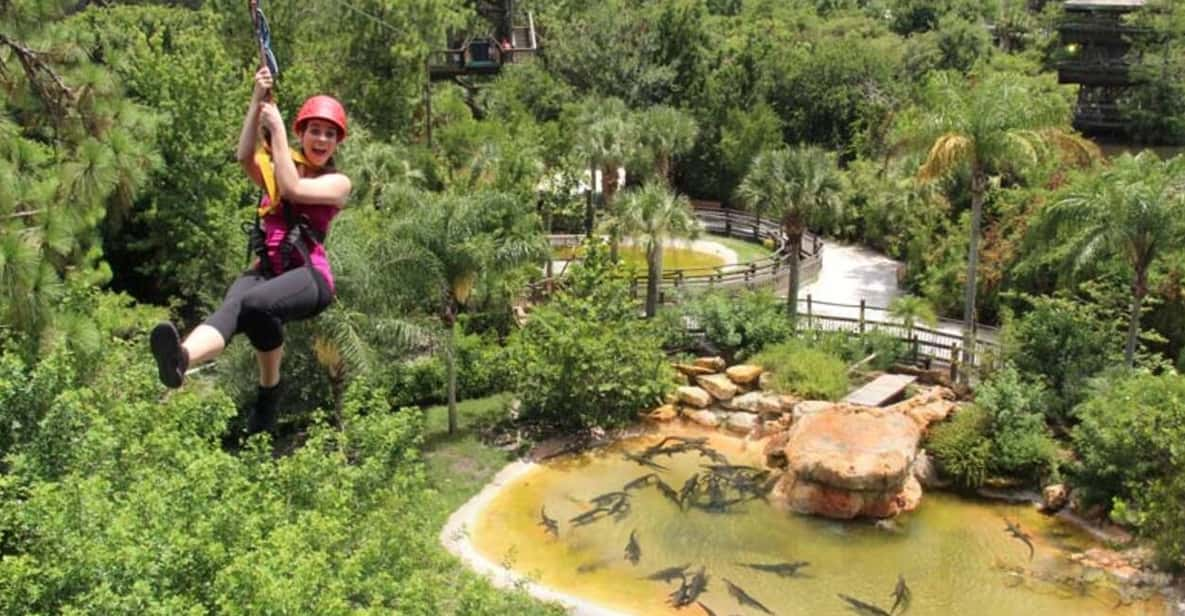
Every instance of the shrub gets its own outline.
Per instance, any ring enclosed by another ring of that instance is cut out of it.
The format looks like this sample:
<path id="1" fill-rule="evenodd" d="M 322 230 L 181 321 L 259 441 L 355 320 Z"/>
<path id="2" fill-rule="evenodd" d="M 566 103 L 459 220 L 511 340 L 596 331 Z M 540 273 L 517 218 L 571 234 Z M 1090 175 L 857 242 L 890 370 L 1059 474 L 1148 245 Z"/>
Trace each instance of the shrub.
<path id="1" fill-rule="evenodd" d="M 416 408 L 392 412 L 383 387 L 357 378 L 345 394 L 342 431 L 314 420 L 303 447 L 277 459 L 265 437 L 254 438 L 233 454 L 223 450 L 220 434 L 234 409 L 228 396 L 206 383 L 196 383 L 164 397 L 143 344 L 106 343 L 106 361 L 83 383 L 69 368 L 69 360 L 52 357 L 30 366 L 6 357 L 0 364 L 0 418 L 39 417 L 38 429 L 9 433 L 0 483 L 0 613 L 317 613 L 389 612 L 559 614 L 518 594 L 499 593 L 477 577 L 461 569 L 437 544 L 439 498 L 426 481 L 419 450 L 423 436 L 422 417 Z M 24 387 L 30 382 L 46 385 L 36 392 Z"/>
<path id="2" fill-rule="evenodd" d="M 754 362 L 773 374 L 772 383 L 775 389 L 807 398 L 836 400 L 845 395 L 849 388 L 846 364 L 842 359 L 823 350 L 809 347 L 799 338 L 770 346 L 753 358 Z"/>
<path id="3" fill-rule="evenodd" d="M 521 416 L 525 419 L 567 428 L 620 425 L 632 420 L 638 412 L 658 403 L 674 384 L 672 371 L 660 346 L 660 339 L 651 324 L 637 318 L 638 308 L 629 298 L 627 281 L 620 269 L 609 263 L 602 250 L 593 248 L 569 278 L 567 290 L 534 311 L 525 327 L 511 336 L 507 351 L 507 363 L 513 382 L 513 390 L 521 402 Z"/>
<path id="4" fill-rule="evenodd" d="M 1166 475 L 1185 466 L 1185 453 L 1181 449 L 1181 443 L 1185 441 L 1185 377 L 1178 375 L 1155 376 L 1139 374 L 1114 379 L 1101 385 L 1102 389 L 1074 410 L 1080 421 L 1071 434 L 1079 462 L 1074 467 L 1075 480 L 1084 490 L 1089 503 L 1108 503 L 1114 497 L 1128 498 L 1149 480 Z"/>
<path id="5" fill-rule="evenodd" d="M 1005 360 L 1013 363 L 1020 372 L 1041 380 L 1049 389 L 1048 404 L 1045 410 L 1051 419 L 1064 423 L 1070 419 L 1070 410 L 1085 397 L 1087 380 L 1113 362 L 1118 350 L 1122 348 L 1122 338 L 1098 312 L 1094 305 L 1055 297 L 1027 297 L 1033 308 L 1007 324 L 1005 331 Z"/>
<path id="6" fill-rule="evenodd" d="M 1043 385 L 1024 381 L 1014 367 L 1007 366 L 993 374 L 976 392 L 976 404 L 984 409 L 990 421 L 989 427 L 992 444 L 991 468 L 994 472 L 1032 479 L 1040 479 L 1056 473 L 1057 448 L 1045 423 L 1041 402 L 1046 398 Z"/>
<path id="7" fill-rule="evenodd" d="M 992 442 L 988 437 L 990 419 L 984 409 L 974 406 L 967 406 L 958 410 L 950 420 L 936 426 L 928 436 L 927 449 L 932 452 L 939 470 L 961 487 L 973 489 L 982 485 L 988 474 L 991 463 Z"/>
<path id="8" fill-rule="evenodd" d="M 1119 505 L 1112 515 L 1135 525 L 1140 533 L 1152 540 L 1161 559 L 1179 566 L 1185 556 L 1185 511 L 1179 506 L 1185 496 L 1185 450 L 1180 446 L 1185 440 L 1185 376 L 1174 374 L 1159 375 L 1134 374 L 1114 378 L 1074 411 L 1080 422 L 1071 433 L 1079 461 L 1073 466 L 1073 483 L 1080 488 L 1086 503 L 1109 503 Z"/>
<path id="9" fill-rule="evenodd" d="M 709 293 L 690 302 L 682 309 L 682 314 L 692 323 L 702 329 L 708 343 L 716 347 L 731 359 L 742 360 L 750 357 L 768 345 L 783 341 L 794 333 L 787 316 L 784 304 L 769 289 L 736 293 Z"/>

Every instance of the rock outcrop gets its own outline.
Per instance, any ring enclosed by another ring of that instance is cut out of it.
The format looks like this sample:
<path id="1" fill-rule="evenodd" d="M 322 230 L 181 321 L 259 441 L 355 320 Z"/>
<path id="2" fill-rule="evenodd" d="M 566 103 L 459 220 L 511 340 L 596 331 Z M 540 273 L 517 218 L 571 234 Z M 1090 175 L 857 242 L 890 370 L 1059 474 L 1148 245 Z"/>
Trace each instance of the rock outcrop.
<path id="1" fill-rule="evenodd" d="M 783 442 L 771 439 L 770 445 L 779 443 L 781 452 L 766 450 L 767 461 L 772 466 L 785 460 L 785 471 L 772 493 L 774 501 L 796 512 L 840 519 L 859 517 L 883 518 L 916 508 L 922 496 L 922 487 L 916 472 L 921 437 L 931 422 L 945 418 L 954 405 L 948 390 L 936 388 L 891 407 L 873 408 L 814 401 L 800 403 L 795 407 L 794 420 Z"/>

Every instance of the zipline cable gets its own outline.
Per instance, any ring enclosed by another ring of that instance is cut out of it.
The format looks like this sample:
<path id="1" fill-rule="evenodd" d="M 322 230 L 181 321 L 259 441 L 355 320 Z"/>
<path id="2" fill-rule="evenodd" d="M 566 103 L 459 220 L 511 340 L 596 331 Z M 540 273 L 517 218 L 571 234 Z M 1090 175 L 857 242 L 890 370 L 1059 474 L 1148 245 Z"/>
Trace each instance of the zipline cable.
<path id="1" fill-rule="evenodd" d="M 343 0 L 331 0 L 337 4 L 369 19 L 377 24 L 397 33 L 403 33 L 400 29 L 393 26 L 376 16 L 354 6 L 350 3 Z"/>

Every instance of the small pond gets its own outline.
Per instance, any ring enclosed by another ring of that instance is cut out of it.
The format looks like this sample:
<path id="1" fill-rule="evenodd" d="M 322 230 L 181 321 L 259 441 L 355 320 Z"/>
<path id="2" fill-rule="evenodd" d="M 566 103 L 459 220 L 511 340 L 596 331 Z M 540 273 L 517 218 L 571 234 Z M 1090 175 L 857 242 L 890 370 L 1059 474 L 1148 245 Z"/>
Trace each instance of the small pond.
<path id="1" fill-rule="evenodd" d="M 880 527 L 868 521 L 840 522 L 786 513 L 759 499 L 751 499 L 718 512 L 678 506 L 652 484 L 629 491 L 629 510 L 619 519 L 608 515 L 582 526 L 569 521 L 594 508 L 588 501 L 652 471 L 677 491 L 689 477 L 711 462 L 694 450 L 652 459 L 669 470 L 648 469 L 624 457 L 661 441 L 658 434 L 629 439 L 594 452 L 552 459 L 509 482 L 468 527 L 471 544 L 485 557 L 554 590 L 628 614 L 707 614 L 760 614 L 760 608 L 740 605 L 723 580 L 727 579 L 774 614 L 853 614 L 837 595 L 841 593 L 889 611 L 899 574 L 906 580 L 912 597 L 905 613 L 915 616 L 963 614 L 1014 615 L 1165 614 L 1162 601 L 1123 601 L 1102 574 L 1086 571 L 1068 560 L 1069 553 L 1094 545 L 1093 540 L 1074 526 L 1040 514 L 1032 506 L 973 501 L 942 493 L 927 493 L 918 510 Z M 761 444 L 714 433 L 691 432 L 691 428 L 668 428 L 664 433 L 708 438 L 707 446 L 727 457 L 730 464 L 761 466 Z M 666 602 L 681 583 L 645 579 L 658 570 L 687 564 L 687 579 L 702 566 L 709 577 L 706 591 L 687 607 L 677 611 Z M 809 561 L 794 576 L 782 577 L 743 565 Z M 1035 552 L 1031 560 L 1028 547 L 1005 532 L 1005 519 L 1016 522 L 1033 537 Z M 540 508 L 559 523 L 555 538 L 540 523 Z M 632 532 L 641 551 L 636 565 L 625 558 Z"/>

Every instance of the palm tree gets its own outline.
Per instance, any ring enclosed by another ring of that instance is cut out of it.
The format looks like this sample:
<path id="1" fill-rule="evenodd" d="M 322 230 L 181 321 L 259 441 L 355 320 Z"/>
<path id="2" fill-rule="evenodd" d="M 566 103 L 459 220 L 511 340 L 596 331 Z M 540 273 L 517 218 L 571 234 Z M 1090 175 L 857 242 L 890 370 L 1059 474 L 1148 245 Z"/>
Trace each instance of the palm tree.
<path id="1" fill-rule="evenodd" d="M 692 238 L 698 235 L 700 226 L 692 211 L 690 202 L 685 196 L 673 194 L 661 181 L 653 181 L 637 190 L 627 192 L 619 210 L 619 218 L 626 231 L 641 241 L 645 247 L 648 269 L 645 311 L 647 317 L 655 316 L 658 300 L 658 291 L 663 269 L 663 245 L 668 239 L 680 237 Z"/>
<path id="2" fill-rule="evenodd" d="M 964 302 L 964 363 L 969 365 L 973 361 L 979 239 L 986 196 L 990 187 L 989 174 L 1004 168 L 1023 171 L 1025 165 L 1035 164 L 1044 149 L 1056 148 L 1082 162 L 1097 159 L 1099 150 L 1093 144 L 1058 128 L 1069 123 L 1069 102 L 1051 93 L 1039 79 L 1010 73 L 993 73 L 981 81 L 967 81 L 959 74 L 942 72 L 931 78 L 925 88 L 921 105 L 907 113 L 902 123 L 911 140 L 930 144 L 928 155 L 918 172 L 918 178 L 925 182 L 952 175 L 963 169 L 970 171 L 971 225 Z"/>
<path id="3" fill-rule="evenodd" d="M 1148 273 L 1155 260 L 1166 251 L 1175 249 L 1185 243 L 1185 157 L 1178 156 L 1168 161 L 1161 161 L 1154 152 L 1146 151 L 1135 156 L 1125 154 L 1115 160 L 1112 167 L 1096 175 L 1083 178 L 1081 185 L 1074 187 L 1044 210 L 1034 228 L 1034 237 L 1045 243 L 1055 242 L 1070 256 L 1066 267 L 1073 275 L 1090 261 L 1106 256 L 1123 255 L 1132 271 L 1131 291 L 1132 297 L 1124 358 L 1130 367 L 1133 363 L 1143 301 L 1147 293 Z"/>
<path id="4" fill-rule="evenodd" d="M 588 161 L 590 174 L 590 191 L 595 180 L 595 171 L 601 171 L 601 191 L 604 210 L 611 212 L 618 188 L 618 169 L 636 156 L 636 135 L 637 127 L 625 105 L 619 99 L 611 98 L 587 106 L 579 121 L 585 126 L 577 147 L 583 158 Z M 591 236 L 593 225 L 592 204 L 590 199 L 589 210 L 586 214 L 586 230 Z"/>
<path id="5" fill-rule="evenodd" d="M 454 433 L 457 427 L 455 345 L 457 330 L 456 318 L 479 283 L 529 263 L 541 263 L 548 256 L 548 245 L 542 235 L 533 204 L 521 201 L 505 193 L 482 191 L 464 196 L 447 194 L 425 202 L 397 223 L 396 232 L 412 264 L 410 276 L 418 279 L 418 287 L 437 298 L 430 301 L 438 306 L 439 317 L 448 333 L 445 348 L 449 432 Z"/>
<path id="6" fill-rule="evenodd" d="M 784 148 L 765 152 L 757 156 L 738 188 L 738 195 L 755 213 L 770 212 L 780 218 L 782 230 L 786 234 L 790 260 L 787 306 L 791 320 L 797 316 L 797 299 L 800 281 L 799 262 L 802 241 L 808 222 L 841 206 L 838 196 L 841 187 L 840 178 L 833 156 L 816 146 L 800 146 L 793 149 Z"/>
<path id="7" fill-rule="evenodd" d="M 920 321 L 932 327 L 937 323 L 937 315 L 932 304 L 923 298 L 911 295 L 905 295 L 896 298 L 889 303 L 888 310 L 889 314 L 893 317 L 901 320 L 907 331 L 906 335 L 907 339 L 912 339 L 913 329 L 916 323 Z"/>
<path id="8" fill-rule="evenodd" d="M 693 118 L 680 110 L 664 105 L 659 105 L 648 109 L 639 114 L 638 121 L 639 142 L 653 160 L 654 174 L 667 185 L 671 186 L 671 178 L 673 158 L 686 153 L 694 146 L 698 133 L 698 126 Z"/>

